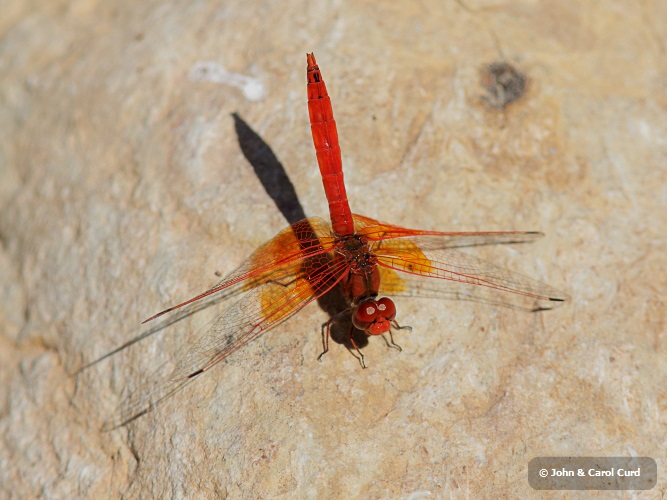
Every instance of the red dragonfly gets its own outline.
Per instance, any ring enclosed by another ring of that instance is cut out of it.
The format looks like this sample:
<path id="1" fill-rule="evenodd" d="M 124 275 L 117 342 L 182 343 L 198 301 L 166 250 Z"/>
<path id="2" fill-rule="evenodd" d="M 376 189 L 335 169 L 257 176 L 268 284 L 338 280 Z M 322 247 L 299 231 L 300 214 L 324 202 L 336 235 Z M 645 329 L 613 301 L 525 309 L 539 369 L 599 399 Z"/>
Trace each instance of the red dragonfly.
<path id="1" fill-rule="evenodd" d="M 174 310 L 236 286 L 247 292 L 240 300 L 226 310 L 180 360 L 162 390 L 156 392 L 160 397 L 206 371 L 261 334 L 289 318 L 311 302 L 338 287 L 347 301 L 351 320 L 349 339 L 365 369 L 364 357 L 353 339 L 353 330 L 358 329 L 370 336 L 390 334 L 391 346 L 400 350 L 391 337 L 392 328 L 401 329 L 396 320 L 396 306 L 390 298 L 379 296 L 381 292 L 402 295 L 450 298 L 460 296 L 486 301 L 493 300 L 493 296 L 485 293 L 461 293 L 449 287 L 428 285 L 429 281 L 444 284 L 461 283 L 486 292 L 510 292 L 516 300 L 506 302 L 536 310 L 551 309 L 568 299 L 567 295 L 547 285 L 458 251 L 457 247 L 528 242 L 543 234 L 536 232 L 444 232 L 407 229 L 351 213 L 346 194 L 337 131 L 329 95 L 313 54 L 307 54 L 307 81 L 308 105 L 313 141 L 328 203 L 331 223 L 317 217 L 301 220 L 286 228 L 260 247 L 242 264 L 213 287 L 190 299 L 148 318 L 145 323 Z M 318 359 L 327 351 L 332 317 L 324 326 L 323 333 L 324 350 Z M 125 410 L 130 412 L 141 408 L 136 404 Z"/>

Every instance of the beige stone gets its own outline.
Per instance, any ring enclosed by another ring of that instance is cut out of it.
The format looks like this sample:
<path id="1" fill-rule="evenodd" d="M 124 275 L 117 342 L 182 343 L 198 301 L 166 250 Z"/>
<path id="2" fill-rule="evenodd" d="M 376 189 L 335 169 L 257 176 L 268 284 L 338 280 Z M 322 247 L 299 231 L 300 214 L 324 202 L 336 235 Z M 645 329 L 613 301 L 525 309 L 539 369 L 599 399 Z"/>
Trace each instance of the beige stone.
<path id="1" fill-rule="evenodd" d="M 316 497 L 524 497 L 533 493 L 526 479 L 527 464 L 534 456 L 650 456 L 657 459 L 659 477 L 664 478 L 667 438 L 666 239 L 667 205 L 667 2 L 656 0 L 637 2 L 502 1 L 400 2 L 129 2 L 8 0 L 0 22 L 0 497 Z M 241 152 L 231 113 L 237 113 L 268 145 L 286 170 L 307 215 L 327 215 L 310 136 L 305 98 L 305 52 L 314 50 L 334 102 L 352 211 L 408 227 L 443 230 L 540 230 L 547 236 L 534 244 L 471 249 L 473 253 L 569 292 L 573 301 L 554 311 L 534 313 L 464 301 L 396 298 L 400 321 L 414 328 L 395 337 L 404 350 L 399 354 L 374 337 L 364 349 L 368 370 L 335 342 L 320 364 L 320 325 L 328 316 L 315 303 L 241 350 L 150 413 L 115 431 L 99 431 L 131 390 L 151 390 L 225 302 L 161 330 L 74 376 L 77 369 L 148 331 L 140 320 L 211 286 L 287 223 Z M 504 108 L 491 106 L 484 84 L 483 68 L 496 61 L 508 62 L 527 78 L 524 95 Z M 647 496 L 662 497 L 667 491 L 663 478 Z"/>

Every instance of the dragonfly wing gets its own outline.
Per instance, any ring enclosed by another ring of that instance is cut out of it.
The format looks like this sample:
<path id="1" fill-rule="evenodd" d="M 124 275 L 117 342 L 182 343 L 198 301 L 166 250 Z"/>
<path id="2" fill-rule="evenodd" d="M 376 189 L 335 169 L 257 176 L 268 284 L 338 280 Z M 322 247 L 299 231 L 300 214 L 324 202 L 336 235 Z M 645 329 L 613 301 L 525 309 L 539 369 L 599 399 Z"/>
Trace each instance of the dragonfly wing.
<path id="1" fill-rule="evenodd" d="M 147 386 L 130 394 L 121 405 L 112 419 L 104 423 L 103 430 L 109 430 L 122 426 L 151 411 L 161 402 L 184 388 L 197 377 L 258 336 L 290 317 L 316 298 L 326 293 L 343 278 L 347 270 L 346 266 L 333 260 L 329 254 L 320 254 L 272 273 L 272 279 L 249 291 L 238 301 L 226 310 L 216 319 L 203 328 L 204 333 L 172 369 L 167 363 L 151 378 Z"/>
<path id="2" fill-rule="evenodd" d="M 247 290 L 274 279 L 274 273 L 282 268 L 287 267 L 311 257 L 329 252 L 334 242 L 330 224 L 318 217 L 312 217 L 297 222 L 279 232 L 277 235 L 257 249 L 247 260 L 215 285 L 204 292 L 182 303 L 164 310 L 143 321 L 145 323 L 172 311 L 224 290 L 230 289 L 237 290 Z"/>
<path id="3" fill-rule="evenodd" d="M 425 245 L 430 249 L 456 248 L 487 245 L 531 242 L 545 235 L 541 232 L 529 231 L 477 232 L 444 232 L 409 229 L 380 222 L 367 217 L 355 214 L 353 216 L 357 233 L 365 235 L 370 241 L 377 241 L 404 238 L 410 238 L 420 246 Z"/>
<path id="4" fill-rule="evenodd" d="M 101 431 L 109 431 L 124 426 L 153 410 L 159 404 L 181 390 L 195 380 L 193 379 L 186 379 L 178 381 L 173 381 L 168 378 L 169 374 L 173 368 L 173 364 L 166 363 L 148 379 L 150 384 L 148 387 L 141 387 L 129 394 L 114 413 L 113 417 L 104 422 Z"/>
<path id="5" fill-rule="evenodd" d="M 503 293 L 494 288 L 476 286 L 472 287 L 463 286 L 458 282 L 442 279 L 429 279 L 422 276 L 399 272 L 384 267 L 380 267 L 381 281 L 379 293 L 390 297 L 395 296 L 413 297 L 457 301 L 466 301 L 528 311 L 550 310 L 559 307 L 564 302 L 537 299 L 519 294 Z"/>
<path id="6" fill-rule="evenodd" d="M 290 317 L 318 297 L 324 294 L 336 285 L 344 277 L 347 267 L 342 263 L 335 263 L 328 254 L 322 254 L 308 259 L 300 265 L 299 271 L 290 279 L 289 273 L 285 273 L 277 279 L 269 281 L 250 291 L 221 315 L 208 330 L 190 349 L 179 362 L 169 378 L 173 381 L 192 378 L 209 369 L 232 353 L 264 332 Z"/>
<path id="7" fill-rule="evenodd" d="M 526 232 L 512 231 L 510 232 L 490 232 L 446 233 L 436 234 L 411 238 L 411 240 L 421 248 L 429 250 L 433 250 L 502 244 L 509 244 L 526 243 L 534 241 L 544 236 L 544 233 L 538 232 Z"/>
<path id="8" fill-rule="evenodd" d="M 387 294 L 473 300 L 534 310 L 553 309 L 569 299 L 567 295 L 548 285 L 517 273 L 492 264 L 483 260 L 455 249 L 439 248 L 437 241 L 429 242 L 427 237 L 426 238 L 400 239 L 378 242 L 373 251 L 378 257 L 378 262 L 381 267 L 381 292 Z M 460 283 L 476 285 L 476 287 L 461 287 Z M 437 280 L 422 280 L 425 276 Z M 504 294 L 498 292 L 510 292 Z"/>

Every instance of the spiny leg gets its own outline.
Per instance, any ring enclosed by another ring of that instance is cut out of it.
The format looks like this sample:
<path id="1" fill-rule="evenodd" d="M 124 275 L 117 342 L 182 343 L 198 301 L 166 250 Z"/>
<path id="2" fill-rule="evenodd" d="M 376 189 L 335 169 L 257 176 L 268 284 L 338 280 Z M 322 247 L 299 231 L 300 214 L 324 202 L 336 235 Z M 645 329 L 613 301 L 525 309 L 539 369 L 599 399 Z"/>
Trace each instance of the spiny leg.
<path id="1" fill-rule="evenodd" d="M 400 352 L 402 351 L 402 348 L 397 344 L 394 341 L 391 329 L 388 332 L 390 340 L 387 340 L 383 333 L 382 337 L 383 339 L 386 343 L 388 347 L 396 349 Z"/>
<path id="2" fill-rule="evenodd" d="M 321 362 L 321 357 L 328 352 L 329 348 L 330 326 L 334 318 L 331 318 L 330 320 L 322 324 L 322 332 L 321 330 L 322 335 L 323 347 L 324 349 L 322 353 L 318 356 L 317 360 Z"/>
<path id="3" fill-rule="evenodd" d="M 296 278 L 285 282 L 281 282 L 280 280 L 268 280 L 267 283 L 274 283 L 284 287 L 287 287 L 292 285 L 297 282 Z"/>
<path id="4" fill-rule="evenodd" d="M 363 369 L 367 368 L 365 363 L 364 356 L 361 352 L 358 347 L 354 341 L 353 336 L 352 334 L 354 330 L 354 326 L 351 325 L 349 332 L 349 339 L 352 345 L 359 355 L 359 356 L 354 355 L 354 353 L 351 353 L 359 360 L 361 365 Z"/>
<path id="5" fill-rule="evenodd" d="M 408 325 L 404 326 L 400 326 L 395 319 L 394 321 L 393 319 L 392 324 L 397 330 L 401 330 L 406 329 L 410 331 L 412 331 L 413 327 Z"/>
<path id="6" fill-rule="evenodd" d="M 390 341 L 387 341 L 386 336 L 385 338 L 383 334 L 383 338 L 388 345 L 388 347 L 397 349 L 401 353 L 402 349 L 399 345 L 394 342 L 392 330 L 388 330 Z M 392 321 L 392 326 L 398 330 L 406 329 L 412 331 L 412 326 L 400 326 L 396 320 Z"/>
<path id="7" fill-rule="evenodd" d="M 324 349 L 322 353 L 317 357 L 318 361 L 321 361 L 322 356 L 328 352 L 329 348 L 330 329 L 333 322 L 334 322 L 341 316 L 349 312 L 349 308 L 338 313 L 333 316 L 326 322 L 322 324 L 322 331 L 323 345 Z"/>

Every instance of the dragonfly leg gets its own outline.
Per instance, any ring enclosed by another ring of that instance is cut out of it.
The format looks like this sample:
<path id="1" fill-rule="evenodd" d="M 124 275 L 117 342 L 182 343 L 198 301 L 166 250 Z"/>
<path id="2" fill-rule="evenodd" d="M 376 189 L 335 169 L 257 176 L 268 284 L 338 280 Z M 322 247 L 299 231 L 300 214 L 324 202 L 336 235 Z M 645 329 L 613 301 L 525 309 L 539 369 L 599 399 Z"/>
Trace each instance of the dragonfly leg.
<path id="1" fill-rule="evenodd" d="M 392 324 L 397 330 L 401 330 L 406 329 L 410 331 L 412 331 L 412 326 L 407 325 L 403 326 L 400 326 L 395 319 L 393 322 L 392 320 Z"/>
<path id="2" fill-rule="evenodd" d="M 322 324 L 323 351 L 318 357 L 318 361 L 321 361 L 322 356 L 328 352 L 329 348 L 330 329 L 332 324 L 340 317 L 348 313 L 349 313 L 349 308 L 345 310 L 340 312 L 331 317 L 328 321 Z"/>
<path id="3" fill-rule="evenodd" d="M 388 333 L 390 340 L 387 340 L 387 339 L 383 334 L 382 337 L 385 341 L 388 347 L 396 349 L 401 353 L 402 349 L 399 345 L 394 342 L 393 336 L 391 331 L 390 329 Z"/>
<path id="4" fill-rule="evenodd" d="M 282 282 L 278 280 L 268 280 L 267 283 L 274 283 L 284 287 L 287 287 L 294 284 L 297 280 L 295 279 L 290 280 L 285 282 Z"/>
<path id="5" fill-rule="evenodd" d="M 366 367 L 364 355 L 363 355 L 354 341 L 352 334 L 354 330 L 354 326 L 351 326 L 349 333 L 349 339 L 352 345 L 359 355 L 354 357 L 357 357 L 360 362 L 361 365 L 364 369 L 368 367 Z"/>
<path id="6" fill-rule="evenodd" d="M 318 356 L 317 360 L 321 362 L 321 357 L 328 352 L 329 348 L 330 326 L 334 318 L 331 318 L 330 320 L 322 324 L 322 330 L 323 352 Z"/>

